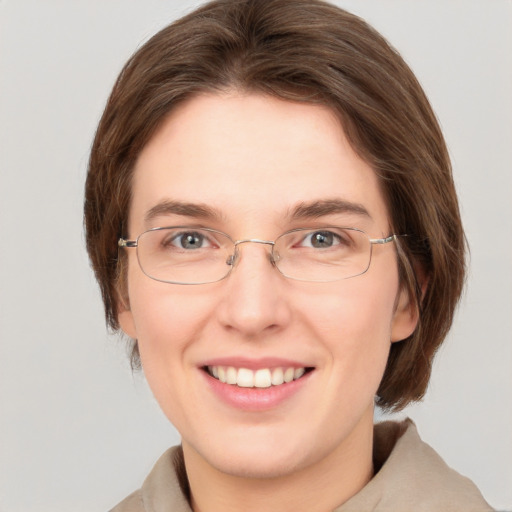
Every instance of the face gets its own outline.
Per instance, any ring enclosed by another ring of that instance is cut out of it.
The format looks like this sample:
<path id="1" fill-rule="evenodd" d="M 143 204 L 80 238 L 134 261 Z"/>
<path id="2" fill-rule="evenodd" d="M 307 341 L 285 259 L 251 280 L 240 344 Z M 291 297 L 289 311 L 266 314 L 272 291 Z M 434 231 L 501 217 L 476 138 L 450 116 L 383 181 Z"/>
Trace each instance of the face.
<path id="1" fill-rule="evenodd" d="M 371 431 L 374 396 L 382 378 L 391 343 L 409 336 L 416 324 L 405 294 L 400 292 L 394 243 L 374 246 L 370 269 L 360 276 L 336 282 L 318 283 L 287 279 L 270 264 L 268 245 L 247 243 L 239 246 L 240 257 L 228 278 L 215 283 L 190 286 L 158 282 L 147 277 L 139 267 L 134 249 L 128 249 L 128 307 L 120 312 L 120 325 L 130 337 L 137 339 L 147 380 L 160 406 L 182 436 L 185 455 L 192 453 L 214 468 L 230 474 L 262 477 L 291 474 L 333 457 L 358 459 L 358 447 Z M 166 226 L 199 226 L 224 231 L 234 240 L 253 238 L 273 240 L 287 230 L 301 227 L 350 226 L 364 230 L 372 239 L 389 236 L 388 212 L 374 171 L 353 152 L 336 117 L 327 108 L 284 101 L 264 96 L 234 94 L 197 96 L 175 110 L 142 152 L 135 165 L 128 234 L 131 239 L 150 228 Z M 210 373 L 235 372 L 241 380 L 240 367 L 251 377 L 274 375 L 278 384 L 261 388 L 222 383 Z M 295 380 L 281 384 L 280 372 L 300 376 Z M 358 210 L 338 207 L 341 201 L 358 206 Z M 306 204 L 309 208 L 297 216 L 297 208 Z"/>

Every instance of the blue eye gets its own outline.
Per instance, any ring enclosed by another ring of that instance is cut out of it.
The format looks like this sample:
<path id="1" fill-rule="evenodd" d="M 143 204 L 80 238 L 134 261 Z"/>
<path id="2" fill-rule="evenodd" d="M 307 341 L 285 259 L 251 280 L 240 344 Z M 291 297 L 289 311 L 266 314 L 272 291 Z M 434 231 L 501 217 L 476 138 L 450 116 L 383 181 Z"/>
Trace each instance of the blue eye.
<path id="1" fill-rule="evenodd" d="M 303 241 L 303 245 L 307 245 L 316 248 L 329 248 L 336 245 L 340 244 L 341 240 L 339 236 L 331 231 L 317 231 L 308 234 Z"/>
<path id="2" fill-rule="evenodd" d="M 172 239 L 172 244 L 177 246 L 183 249 L 198 249 L 203 248 L 206 240 L 205 236 L 200 233 L 196 232 L 187 232 L 179 234 Z"/>
<path id="3" fill-rule="evenodd" d="M 171 230 L 160 242 L 161 248 L 169 250 L 169 249 L 188 250 L 193 250 L 202 249 L 207 247 L 211 247 L 211 243 L 205 234 L 197 231 L 179 231 Z M 162 230 L 162 234 L 165 234 L 167 230 Z"/>

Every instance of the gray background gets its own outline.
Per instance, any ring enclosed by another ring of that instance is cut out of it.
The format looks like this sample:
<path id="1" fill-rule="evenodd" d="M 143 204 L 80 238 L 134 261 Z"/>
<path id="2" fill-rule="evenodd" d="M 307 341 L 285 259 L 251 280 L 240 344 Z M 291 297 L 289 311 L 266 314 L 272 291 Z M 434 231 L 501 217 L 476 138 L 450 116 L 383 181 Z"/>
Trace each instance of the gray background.
<path id="1" fill-rule="evenodd" d="M 106 510 L 138 486 L 160 453 L 179 438 L 158 409 L 141 376 L 131 376 L 122 339 L 107 336 L 99 294 L 85 255 L 81 217 L 83 184 L 90 143 L 108 93 L 121 66 L 134 49 L 165 24 L 198 3 L 190 1 L 136 0 L 0 0 L 0 499 L 0 512 L 45 512 Z M 454 467 L 472 478 L 495 508 L 512 509 L 512 202 L 512 2 L 508 0 L 349 0 L 337 2 L 368 19 L 390 39 L 416 71 L 440 118 L 451 152 L 472 258 L 468 287 L 452 331 L 437 361 L 430 390 L 424 403 L 405 411 L 416 420 L 421 434 Z"/>

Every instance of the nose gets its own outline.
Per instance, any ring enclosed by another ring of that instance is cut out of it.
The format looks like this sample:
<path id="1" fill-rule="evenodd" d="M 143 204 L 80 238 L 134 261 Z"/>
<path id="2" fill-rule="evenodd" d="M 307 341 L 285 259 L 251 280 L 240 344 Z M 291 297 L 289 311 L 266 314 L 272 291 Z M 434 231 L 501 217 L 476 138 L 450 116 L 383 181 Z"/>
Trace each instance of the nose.
<path id="1" fill-rule="evenodd" d="M 275 269 L 272 263 L 269 247 L 271 243 L 259 240 L 248 240 L 242 242 L 256 242 L 254 243 L 237 243 L 237 253 L 233 262 L 234 267 L 228 278 L 224 282 L 223 297 L 217 309 L 218 318 L 224 328 L 234 331 L 247 338 L 253 338 L 266 333 L 277 331 L 285 327 L 290 318 L 290 305 L 287 298 L 285 278 Z"/>

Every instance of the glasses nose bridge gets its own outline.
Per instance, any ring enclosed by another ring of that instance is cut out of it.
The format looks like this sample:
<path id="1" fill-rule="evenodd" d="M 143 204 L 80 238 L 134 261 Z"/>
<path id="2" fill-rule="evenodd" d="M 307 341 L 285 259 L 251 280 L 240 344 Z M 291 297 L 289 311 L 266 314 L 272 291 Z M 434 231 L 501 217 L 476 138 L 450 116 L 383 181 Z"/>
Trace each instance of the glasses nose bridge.
<path id="1" fill-rule="evenodd" d="M 274 246 L 276 242 L 272 241 L 259 239 L 241 239 L 243 240 L 238 240 L 234 242 L 234 246 L 238 248 L 238 245 L 245 243 L 254 243 L 268 245 Z"/>
<path id="2" fill-rule="evenodd" d="M 269 255 L 270 261 L 273 265 L 275 264 L 273 254 L 273 248 L 275 245 L 275 241 L 266 240 L 260 239 L 240 239 L 242 240 L 237 240 L 233 242 L 234 249 L 234 253 L 228 259 L 227 263 L 232 266 L 236 264 L 240 257 L 238 247 L 243 244 L 248 243 L 253 243 L 271 246 L 271 251 Z"/>

